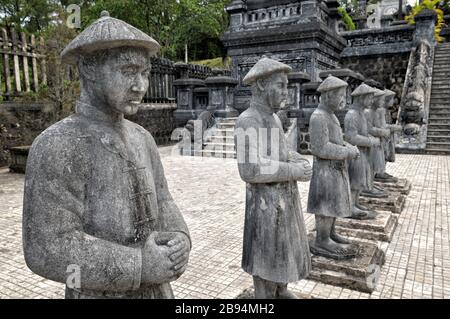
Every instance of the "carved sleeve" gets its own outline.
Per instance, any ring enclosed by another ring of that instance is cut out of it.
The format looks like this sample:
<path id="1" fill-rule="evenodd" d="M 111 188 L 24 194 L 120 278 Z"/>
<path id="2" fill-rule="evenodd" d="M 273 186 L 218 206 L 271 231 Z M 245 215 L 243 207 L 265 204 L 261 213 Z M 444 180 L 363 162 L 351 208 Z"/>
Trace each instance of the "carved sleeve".
<path id="1" fill-rule="evenodd" d="M 369 137 L 361 135 L 358 132 L 358 120 L 355 115 L 356 114 L 352 114 L 350 112 L 346 114 L 344 126 L 345 126 L 345 140 L 351 144 L 353 145 L 365 147 L 369 147 L 372 145 Z"/>
<path id="2" fill-rule="evenodd" d="M 316 156 L 322 159 L 335 160 L 345 160 L 348 156 L 348 152 L 347 148 L 343 145 L 339 145 L 334 143 L 330 141 L 329 134 L 328 125 L 328 119 L 321 115 L 316 113 L 312 115 L 310 122 L 310 126 L 309 130 L 310 136 L 311 153 Z"/>
<path id="3" fill-rule="evenodd" d="M 156 190 L 159 214 L 158 221 L 160 231 L 169 232 L 180 232 L 186 235 L 192 247 L 192 244 L 189 231 L 184 219 L 169 190 L 163 167 L 157 146 L 151 134 L 148 134 L 149 150 L 151 154 L 153 173 Z"/>
<path id="4" fill-rule="evenodd" d="M 268 157 L 266 150 L 261 149 L 259 132 L 260 124 L 254 119 L 248 117 L 239 119 L 236 123 L 236 128 L 234 134 L 237 155 L 238 167 L 241 178 L 248 183 L 264 183 L 281 182 L 297 180 L 301 180 L 303 177 L 298 164 L 279 161 Z M 282 128 L 278 128 L 283 132 Z"/>
<path id="5" fill-rule="evenodd" d="M 141 253 L 140 249 L 133 248 L 92 236 L 85 232 L 82 221 L 85 205 L 84 201 L 86 184 L 90 178 L 95 178 L 89 170 L 86 155 L 77 144 L 77 140 L 63 135 L 42 135 L 36 139 L 31 148 L 26 172 L 23 217 L 23 244 L 26 263 L 32 271 L 46 278 L 60 282 L 65 283 L 68 275 L 68 266 L 78 268 L 81 276 L 81 289 L 108 291 L 127 291 L 139 288 L 141 277 Z"/>

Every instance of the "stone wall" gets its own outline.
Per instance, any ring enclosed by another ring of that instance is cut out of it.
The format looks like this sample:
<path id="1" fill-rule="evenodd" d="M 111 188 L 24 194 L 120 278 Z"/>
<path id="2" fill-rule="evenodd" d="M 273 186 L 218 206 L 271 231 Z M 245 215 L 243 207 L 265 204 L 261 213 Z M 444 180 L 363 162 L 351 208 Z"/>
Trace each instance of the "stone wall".
<path id="1" fill-rule="evenodd" d="M 169 103 L 167 104 L 142 104 L 137 114 L 132 116 L 128 116 L 127 118 L 132 121 L 140 125 L 150 132 L 158 145 L 162 145 L 170 143 L 171 135 L 175 128 L 174 112 L 176 108 L 176 103 Z"/>
<path id="2" fill-rule="evenodd" d="M 46 112 L 43 104 L 31 104 L 5 103 L 0 105 L 0 167 L 8 165 L 10 157 L 10 153 L 8 149 L 12 147 L 27 145 L 31 145 L 36 136 L 37 136 L 52 123 L 52 114 Z"/>
<path id="3" fill-rule="evenodd" d="M 362 74 L 367 78 L 373 79 L 381 83 L 391 90 L 397 93 L 394 108 L 390 110 L 392 119 L 395 122 L 398 116 L 398 108 L 402 94 L 410 53 L 408 53 L 387 54 L 380 56 L 356 56 L 344 58 L 342 64 L 344 68 L 348 68 L 354 71 Z"/>

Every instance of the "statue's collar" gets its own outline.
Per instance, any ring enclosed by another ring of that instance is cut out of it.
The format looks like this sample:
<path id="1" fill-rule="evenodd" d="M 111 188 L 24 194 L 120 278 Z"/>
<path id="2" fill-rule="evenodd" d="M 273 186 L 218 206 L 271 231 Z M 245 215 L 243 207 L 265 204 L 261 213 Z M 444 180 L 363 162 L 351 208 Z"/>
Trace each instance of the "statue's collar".
<path id="1" fill-rule="evenodd" d="M 259 111 L 267 115 L 268 115 L 272 116 L 275 112 L 274 111 L 268 104 L 259 102 L 257 101 L 252 101 L 251 104 L 251 106 L 255 108 Z"/>
<path id="2" fill-rule="evenodd" d="M 120 113 L 112 112 L 106 113 L 99 109 L 89 104 L 80 101 L 76 101 L 76 113 L 84 116 L 90 119 L 94 120 L 108 123 L 113 124 L 120 124 L 123 120 L 124 116 Z"/>

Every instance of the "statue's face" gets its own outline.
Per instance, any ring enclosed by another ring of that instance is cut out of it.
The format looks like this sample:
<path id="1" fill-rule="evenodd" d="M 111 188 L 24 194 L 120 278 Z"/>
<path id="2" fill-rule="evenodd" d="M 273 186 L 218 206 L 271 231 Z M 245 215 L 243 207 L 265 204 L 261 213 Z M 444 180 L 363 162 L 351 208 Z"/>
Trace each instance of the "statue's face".
<path id="1" fill-rule="evenodd" d="M 95 86 L 96 98 L 100 99 L 100 102 L 117 112 L 127 115 L 135 114 L 148 88 L 150 71 L 151 67 L 148 54 L 145 50 L 125 47 L 113 50 L 95 69 Z"/>
<path id="2" fill-rule="evenodd" d="M 344 109 L 345 108 L 347 99 L 346 100 L 347 89 L 344 87 L 342 87 L 337 89 L 326 92 L 325 93 L 325 103 L 333 112 Z"/>
<path id="3" fill-rule="evenodd" d="M 266 99 L 269 105 L 276 113 L 279 109 L 286 104 L 288 95 L 288 78 L 286 73 L 278 73 L 271 76 L 265 80 L 265 86 L 264 91 Z"/>
<path id="4" fill-rule="evenodd" d="M 374 102 L 374 95 L 372 94 L 367 94 L 363 96 L 361 100 L 362 102 L 362 106 L 365 108 L 370 108 L 371 106 Z"/>
<path id="5" fill-rule="evenodd" d="M 388 109 L 393 107 L 394 103 L 394 97 L 391 96 L 386 98 L 386 103 L 385 107 L 388 108 Z"/>
<path id="6" fill-rule="evenodd" d="M 383 107 L 385 98 L 384 99 L 384 95 L 382 95 L 380 96 L 374 97 L 373 108 L 376 109 L 382 107 Z"/>

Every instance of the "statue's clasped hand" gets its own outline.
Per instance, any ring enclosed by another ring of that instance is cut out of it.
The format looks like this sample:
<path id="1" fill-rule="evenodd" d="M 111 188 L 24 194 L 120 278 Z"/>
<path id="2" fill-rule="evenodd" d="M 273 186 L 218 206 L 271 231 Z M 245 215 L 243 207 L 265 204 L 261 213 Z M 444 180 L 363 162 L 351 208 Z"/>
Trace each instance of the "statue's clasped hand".
<path id="1" fill-rule="evenodd" d="M 177 232 L 153 232 L 148 238 L 142 250 L 142 269 L 141 282 L 148 284 L 159 284 L 173 281 L 177 279 L 183 274 L 186 269 L 189 257 L 190 247 L 189 240 L 185 234 Z"/>

